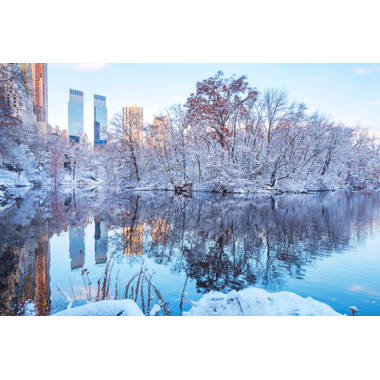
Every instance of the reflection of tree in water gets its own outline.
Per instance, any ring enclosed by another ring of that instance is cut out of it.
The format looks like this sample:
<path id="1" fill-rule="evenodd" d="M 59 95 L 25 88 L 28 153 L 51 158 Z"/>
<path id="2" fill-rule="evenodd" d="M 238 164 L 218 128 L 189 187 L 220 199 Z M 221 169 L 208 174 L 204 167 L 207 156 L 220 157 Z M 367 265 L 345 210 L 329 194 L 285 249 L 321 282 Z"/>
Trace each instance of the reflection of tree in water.
<path id="1" fill-rule="evenodd" d="M 32 196 L 4 211 L 0 220 L 0 314 L 23 314 L 25 303 L 32 301 L 38 313 L 42 315 L 50 313 L 50 281 L 49 272 L 50 254 L 48 238 L 63 231 L 68 232 L 70 228 L 83 228 L 94 216 L 107 232 L 108 256 L 104 260 L 112 258 L 117 261 L 128 257 L 127 262 L 132 263 L 139 259 L 140 252 L 161 264 L 170 266 L 172 271 L 186 273 L 186 278 L 195 280 L 197 289 L 202 293 L 212 290 L 222 290 L 239 289 L 254 284 L 272 289 L 280 287 L 286 275 L 302 278 L 307 267 L 324 256 L 339 253 L 366 238 L 380 219 L 380 194 L 375 192 L 343 192 L 308 195 L 287 195 L 272 197 L 257 197 L 249 199 L 235 199 L 214 195 L 198 195 L 191 198 L 181 198 L 165 192 L 153 193 L 128 194 L 124 197 L 107 194 L 95 193 L 83 195 L 50 193 L 41 198 Z"/>
<path id="2" fill-rule="evenodd" d="M 286 274 L 293 277 L 302 278 L 308 265 L 317 259 L 336 252 L 340 252 L 366 237 L 368 233 L 368 224 L 378 217 L 379 195 L 375 193 L 351 193 L 342 192 L 307 195 L 268 197 L 235 201 L 216 197 L 201 199 L 182 199 L 172 198 L 155 202 L 151 199 L 141 199 L 139 210 L 144 219 L 164 217 L 170 221 L 170 230 L 165 244 L 157 244 L 150 238 L 144 238 L 144 252 L 158 263 L 171 265 L 174 271 L 185 271 L 189 277 L 195 279 L 200 291 L 239 289 L 249 285 L 257 284 L 274 289 L 280 286 Z"/>

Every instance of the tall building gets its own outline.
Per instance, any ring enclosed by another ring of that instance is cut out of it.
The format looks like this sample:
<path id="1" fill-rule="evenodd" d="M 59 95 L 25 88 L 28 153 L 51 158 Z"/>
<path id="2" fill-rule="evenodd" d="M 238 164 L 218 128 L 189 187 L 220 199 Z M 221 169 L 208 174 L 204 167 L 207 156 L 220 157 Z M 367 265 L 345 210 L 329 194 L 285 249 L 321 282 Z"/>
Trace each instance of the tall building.
<path id="1" fill-rule="evenodd" d="M 138 146 L 143 144 L 143 108 L 138 106 L 127 106 L 123 108 L 123 116 L 124 138 L 129 139 L 133 141 L 137 142 Z"/>
<path id="2" fill-rule="evenodd" d="M 107 144 L 107 114 L 106 101 L 106 97 L 94 94 L 94 146 L 96 145 Z"/>
<path id="3" fill-rule="evenodd" d="M 0 63 L 0 104 L 2 112 L 8 114 L 8 116 L 15 118 L 22 122 L 26 122 L 33 123 L 35 119 L 33 111 L 33 104 L 32 99 L 28 98 L 24 85 L 24 79 L 18 63 Z"/>
<path id="4" fill-rule="evenodd" d="M 157 149 L 162 149 L 167 145 L 169 134 L 169 125 L 168 120 L 166 116 L 161 116 L 163 117 L 155 117 L 150 128 L 150 135 L 151 144 Z"/>
<path id="5" fill-rule="evenodd" d="M 19 68 L 20 70 L 22 82 L 25 90 L 26 96 L 33 102 L 34 97 L 33 92 L 33 75 L 32 64 L 30 63 L 18 63 Z"/>
<path id="6" fill-rule="evenodd" d="M 78 90 L 70 89 L 70 98 L 68 104 L 68 133 L 70 141 L 78 142 L 83 142 L 84 132 L 84 123 L 83 100 L 83 92 Z"/>
<path id="7" fill-rule="evenodd" d="M 68 134 L 67 136 L 67 130 L 62 130 L 62 138 L 66 143 L 68 140 L 68 136 L 67 138 Z"/>
<path id="8" fill-rule="evenodd" d="M 39 128 L 42 133 L 47 134 L 48 130 L 48 96 L 47 92 L 48 88 L 47 81 L 47 63 L 31 63 L 32 71 L 33 93 L 33 101 L 34 111 Z"/>

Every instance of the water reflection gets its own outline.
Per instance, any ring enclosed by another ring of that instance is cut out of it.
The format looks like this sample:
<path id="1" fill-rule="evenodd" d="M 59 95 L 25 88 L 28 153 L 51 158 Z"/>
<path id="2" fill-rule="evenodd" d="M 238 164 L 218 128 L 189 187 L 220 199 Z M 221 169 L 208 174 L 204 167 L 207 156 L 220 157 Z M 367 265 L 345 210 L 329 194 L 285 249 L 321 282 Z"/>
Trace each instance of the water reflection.
<path id="1" fill-rule="evenodd" d="M 69 240 L 70 244 L 69 249 L 71 264 L 71 270 L 75 269 L 82 268 L 84 264 L 85 252 L 85 244 L 84 240 L 85 230 L 84 226 L 71 227 L 70 225 L 69 230 Z"/>
<path id="2" fill-rule="evenodd" d="M 51 307 L 50 270 L 50 250 L 48 224 L 46 220 L 42 220 L 38 217 L 30 219 L 26 216 L 25 218 L 14 218 L 15 225 L 7 225 L 7 219 L 2 218 L 1 223 L 0 262 L 0 309 L 1 315 L 15 315 L 24 313 L 25 309 L 29 307 L 29 301 L 33 300 L 33 308 L 38 315 L 50 315 Z M 34 223 L 40 223 L 37 227 Z"/>
<path id="3" fill-rule="evenodd" d="M 94 219 L 95 223 L 95 233 L 94 237 L 95 241 L 95 264 L 104 264 L 107 262 L 108 240 L 108 230 L 107 223 L 103 221 L 100 221 L 100 219 L 95 217 Z"/>
<path id="4" fill-rule="evenodd" d="M 0 314 L 5 315 L 25 314 L 32 311 L 41 316 L 64 308 L 67 302 L 56 288 L 73 295 L 78 303 L 85 302 L 86 297 L 79 294 L 83 288 L 86 295 L 100 280 L 107 270 L 107 292 L 113 297 L 121 297 L 128 280 L 139 270 L 142 261 L 156 273 L 151 278 L 170 306 L 172 314 L 179 314 L 190 306 L 188 299 L 197 299 L 202 294 L 211 290 L 228 291 L 254 285 L 275 291 L 286 289 L 310 295 L 339 309 L 352 300 L 353 295 L 363 295 L 362 289 L 366 289 L 366 299 L 360 307 L 363 314 L 380 314 L 377 308 L 380 301 L 379 255 L 375 253 L 371 260 L 363 253 L 367 242 L 380 237 L 380 196 L 378 192 L 347 192 L 243 198 L 236 199 L 204 194 L 188 198 L 177 197 L 167 193 L 130 193 L 124 197 L 100 194 L 73 194 L 55 193 L 45 195 L 31 194 L 29 198 L 5 211 L 2 215 L 0 229 Z M 321 263 L 329 263 L 328 257 L 344 257 L 344 259 L 320 269 Z M 314 278 L 318 277 L 326 280 L 317 282 Z M 89 277 L 84 282 L 83 273 Z"/>

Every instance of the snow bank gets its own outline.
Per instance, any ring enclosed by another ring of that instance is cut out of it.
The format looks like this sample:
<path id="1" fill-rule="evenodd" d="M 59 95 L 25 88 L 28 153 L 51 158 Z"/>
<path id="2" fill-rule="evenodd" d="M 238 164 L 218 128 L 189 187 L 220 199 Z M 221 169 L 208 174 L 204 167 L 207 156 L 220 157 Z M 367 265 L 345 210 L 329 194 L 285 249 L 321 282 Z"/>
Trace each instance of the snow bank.
<path id="1" fill-rule="evenodd" d="M 186 316 L 288 316 L 336 316 L 341 315 L 333 310 L 330 306 L 315 300 L 310 297 L 305 298 L 301 297 L 294 293 L 284 291 L 276 293 L 270 293 L 262 289 L 256 288 L 249 288 L 239 291 L 232 291 L 227 294 L 216 292 L 211 292 L 203 296 L 198 302 L 194 302 L 191 310 L 182 314 Z"/>
<path id="2" fill-rule="evenodd" d="M 0 208 L 3 207 L 9 206 L 15 198 L 19 197 L 23 197 L 28 190 L 33 186 L 22 174 L 18 175 L 17 173 L 4 169 L 0 169 Z"/>
<path id="3" fill-rule="evenodd" d="M 135 302 L 129 299 L 125 299 L 123 300 L 108 300 L 91 303 L 81 306 L 59 312 L 52 316 L 143 316 L 143 313 Z"/>
<path id="4" fill-rule="evenodd" d="M 18 175 L 18 174 L 12 171 L 10 171 L 6 169 L 1 169 L 0 167 L 0 182 L 8 186 L 9 187 L 30 187 L 32 186 L 28 180 L 27 180 L 23 174 Z"/>
<path id="5" fill-rule="evenodd" d="M 182 313 L 185 316 L 337 316 L 341 315 L 333 310 L 330 306 L 321 302 L 315 300 L 310 297 L 305 298 L 301 297 L 294 293 L 284 291 L 276 293 L 270 293 L 262 289 L 256 288 L 248 288 L 240 291 L 232 291 L 226 294 L 218 292 L 211 292 L 204 295 L 198 302 L 192 302 L 193 306 L 190 311 Z M 133 301 L 129 299 L 123 300 L 109 300 L 92 303 L 59 312 L 52 315 L 57 316 L 142 316 L 144 315 L 137 304 Z M 156 315 L 160 308 L 158 305 L 155 305 L 150 315 Z"/>

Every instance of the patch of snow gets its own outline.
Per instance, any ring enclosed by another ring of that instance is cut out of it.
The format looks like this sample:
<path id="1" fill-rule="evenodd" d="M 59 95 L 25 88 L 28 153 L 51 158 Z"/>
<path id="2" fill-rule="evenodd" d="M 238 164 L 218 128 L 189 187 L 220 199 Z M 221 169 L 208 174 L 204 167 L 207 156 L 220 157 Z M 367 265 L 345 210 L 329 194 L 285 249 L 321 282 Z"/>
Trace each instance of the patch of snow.
<path id="1" fill-rule="evenodd" d="M 53 316 L 142 316 L 144 315 L 137 304 L 133 301 L 129 299 L 122 300 L 107 300 L 91 303 L 81 306 L 69 309 L 53 314 Z"/>
<path id="2" fill-rule="evenodd" d="M 350 306 L 349 308 L 352 313 L 353 316 L 357 314 L 359 311 L 359 309 L 355 306 Z"/>
<path id="3" fill-rule="evenodd" d="M 11 205 L 16 198 L 23 198 L 25 194 L 32 186 L 32 185 L 26 178 L 23 174 L 19 175 L 15 172 L 0 168 L 0 207 L 7 207 Z"/>
<path id="4" fill-rule="evenodd" d="M 292 292 L 283 291 L 276 293 L 270 293 L 262 289 L 252 287 L 239 291 L 232 291 L 226 294 L 218 292 L 211 292 L 204 295 L 198 302 L 193 302 L 193 307 L 182 315 L 189 316 L 284 316 L 337 316 L 341 315 L 333 310 L 330 306 L 321 302 L 315 300 L 310 297 L 304 298 Z"/>
<path id="5" fill-rule="evenodd" d="M 26 316 L 33 316 L 37 315 L 37 311 L 35 306 L 33 302 L 31 301 L 26 301 L 24 305 L 24 311 L 23 315 Z"/>
<path id="6" fill-rule="evenodd" d="M 270 293 L 262 289 L 252 287 L 239 291 L 232 291 L 226 294 L 218 292 L 211 292 L 204 295 L 199 301 L 195 302 L 191 301 L 193 306 L 189 311 L 182 314 L 185 316 L 341 316 L 329 306 L 310 297 L 305 298 L 291 292 L 283 291 L 275 293 Z M 52 316 L 142 316 L 144 315 L 138 305 L 133 301 L 129 299 L 123 300 L 106 300 L 88 304 L 59 312 Z M 161 308 L 157 303 L 151 310 L 150 315 L 154 316 L 158 314 Z"/>
<path id="7" fill-rule="evenodd" d="M 151 310 L 150 312 L 150 316 L 156 316 L 159 312 L 161 310 L 161 306 L 157 304 L 155 304 Z"/>

